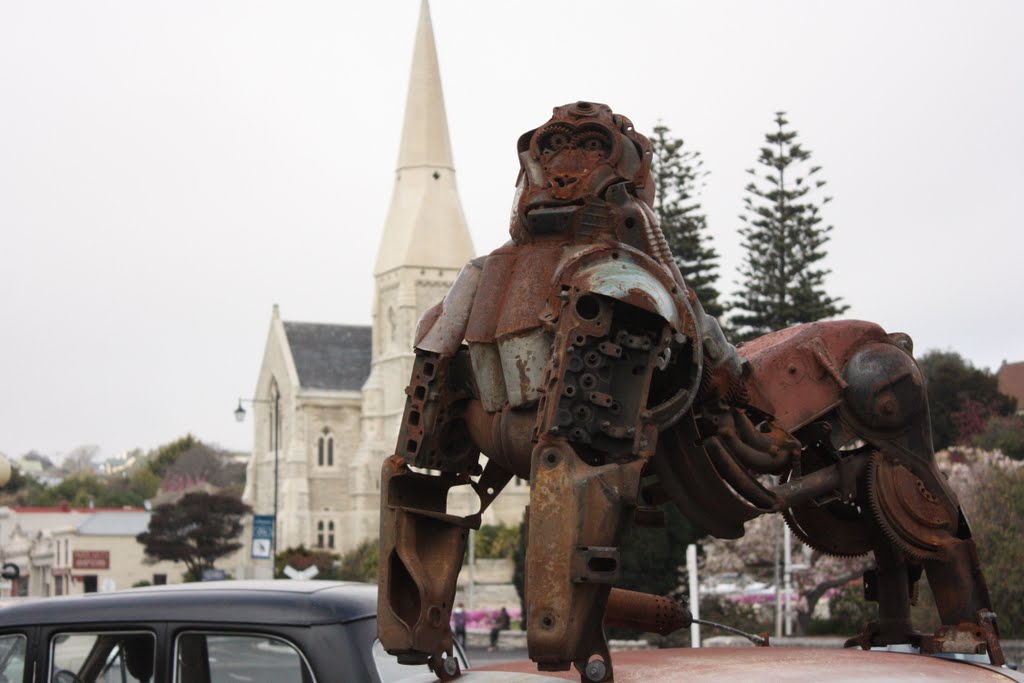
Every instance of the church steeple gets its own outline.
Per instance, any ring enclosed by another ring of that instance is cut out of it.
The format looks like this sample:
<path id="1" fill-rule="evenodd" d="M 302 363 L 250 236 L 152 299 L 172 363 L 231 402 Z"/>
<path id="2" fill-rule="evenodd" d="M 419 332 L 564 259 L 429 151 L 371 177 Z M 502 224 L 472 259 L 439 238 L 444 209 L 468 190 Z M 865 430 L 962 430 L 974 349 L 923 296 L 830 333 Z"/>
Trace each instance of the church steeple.
<path id="1" fill-rule="evenodd" d="M 378 276 L 399 267 L 458 269 L 474 256 L 474 249 L 466 224 L 456 185 L 446 114 L 428 1 L 422 0 L 414 50 L 398 164 L 392 198 L 379 249 L 374 273 Z"/>

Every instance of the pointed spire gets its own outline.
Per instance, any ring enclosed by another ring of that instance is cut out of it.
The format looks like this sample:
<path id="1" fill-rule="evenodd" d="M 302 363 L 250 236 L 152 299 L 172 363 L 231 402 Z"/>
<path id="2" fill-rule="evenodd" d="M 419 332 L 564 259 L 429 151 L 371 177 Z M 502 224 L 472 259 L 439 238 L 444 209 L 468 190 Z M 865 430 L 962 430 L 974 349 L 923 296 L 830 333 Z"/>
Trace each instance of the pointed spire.
<path id="1" fill-rule="evenodd" d="M 411 74 L 408 88 L 402 138 L 398 161 L 398 170 L 422 166 L 431 166 L 454 170 L 445 108 L 431 18 L 427 0 L 421 0 L 420 14 L 417 29 Z"/>
<path id="2" fill-rule="evenodd" d="M 401 266 L 454 269 L 461 268 L 475 253 L 465 220 L 455 181 L 452 154 L 428 0 L 422 0 L 414 50 L 395 185 L 374 271 L 377 275 Z"/>

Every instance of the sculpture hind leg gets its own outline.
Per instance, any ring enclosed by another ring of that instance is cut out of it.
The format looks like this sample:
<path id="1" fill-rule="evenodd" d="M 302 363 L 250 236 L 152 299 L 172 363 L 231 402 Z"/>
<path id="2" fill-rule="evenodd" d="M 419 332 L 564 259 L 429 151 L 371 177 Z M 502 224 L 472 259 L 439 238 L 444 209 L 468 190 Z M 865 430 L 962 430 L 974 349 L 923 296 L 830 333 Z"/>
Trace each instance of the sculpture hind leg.
<path id="1" fill-rule="evenodd" d="M 956 497 L 935 465 L 923 377 L 911 354 L 911 340 L 904 334 L 887 334 L 876 325 L 858 320 L 806 324 L 761 337 L 738 349 L 745 367 L 741 377 L 713 375 L 693 407 L 701 439 L 672 457 L 683 463 L 690 480 L 675 474 L 680 468 L 654 461 L 667 493 L 674 493 L 681 508 L 695 507 L 703 491 L 715 488 L 719 477 L 739 502 L 733 505 L 738 516 L 781 511 L 798 537 L 827 554 L 855 556 L 874 551 L 878 567 L 866 580 L 869 596 L 879 601 L 881 619 L 853 641 L 863 646 L 910 643 L 935 652 L 988 652 L 993 663 L 1003 662 L 991 604 L 970 531 Z M 923 567 L 933 591 L 943 627 L 931 636 L 914 632 L 909 622 L 909 595 Z M 781 475 L 784 482 L 771 486 L 758 479 L 758 474 Z M 691 466 L 708 458 L 714 469 Z"/>
<path id="2" fill-rule="evenodd" d="M 1002 664 L 1002 655 L 988 592 L 969 527 L 955 495 L 936 466 L 932 446 L 927 400 L 921 373 L 909 353 L 909 339 L 897 335 L 892 342 L 868 344 L 853 354 L 843 371 L 847 386 L 839 413 L 844 424 L 878 451 L 871 458 L 865 482 L 874 521 L 897 552 L 924 567 L 943 625 L 936 635 L 920 637 L 921 650 L 935 652 L 988 652 L 993 663 Z M 880 573 L 890 551 L 876 542 L 875 551 Z M 907 640 L 917 640 L 917 635 L 908 632 Z M 895 634 L 890 633 L 882 640 L 890 640 Z M 879 594 L 881 608 L 885 596 Z"/>

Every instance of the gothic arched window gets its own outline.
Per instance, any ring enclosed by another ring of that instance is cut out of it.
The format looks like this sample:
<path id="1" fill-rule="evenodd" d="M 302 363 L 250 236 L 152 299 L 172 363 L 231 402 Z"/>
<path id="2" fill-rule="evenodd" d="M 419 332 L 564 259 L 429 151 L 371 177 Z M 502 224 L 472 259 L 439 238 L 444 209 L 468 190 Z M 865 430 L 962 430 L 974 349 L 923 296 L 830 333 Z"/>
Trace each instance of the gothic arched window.
<path id="1" fill-rule="evenodd" d="M 317 522 L 317 541 L 316 543 L 317 547 L 322 548 L 324 547 L 324 523 L 322 520 Z"/>
<path id="2" fill-rule="evenodd" d="M 330 467 L 334 465 L 334 441 L 333 436 L 328 428 L 324 427 L 317 443 L 317 466 L 322 467 L 326 466 Z"/>
<path id="3" fill-rule="evenodd" d="M 328 548 L 334 549 L 335 545 L 335 533 L 334 535 L 335 527 L 335 523 L 332 521 L 328 521 Z"/>

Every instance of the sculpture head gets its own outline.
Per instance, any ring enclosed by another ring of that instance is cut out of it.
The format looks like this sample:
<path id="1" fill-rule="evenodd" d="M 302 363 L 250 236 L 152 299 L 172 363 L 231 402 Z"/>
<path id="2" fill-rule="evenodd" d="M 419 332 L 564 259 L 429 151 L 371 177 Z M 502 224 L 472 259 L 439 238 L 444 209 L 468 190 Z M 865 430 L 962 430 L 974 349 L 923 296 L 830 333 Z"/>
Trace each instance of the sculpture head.
<path id="1" fill-rule="evenodd" d="M 604 104 L 581 101 L 555 108 L 551 119 L 543 125 L 522 135 L 518 142 L 520 168 L 510 230 L 514 241 L 521 242 L 541 232 L 558 232 L 550 226 L 563 224 L 573 210 L 595 200 L 603 200 L 609 187 L 625 183 L 630 194 L 648 205 L 653 203 L 655 185 L 651 172 L 652 151 L 649 140 L 635 131 L 628 118 L 614 113 Z"/>

